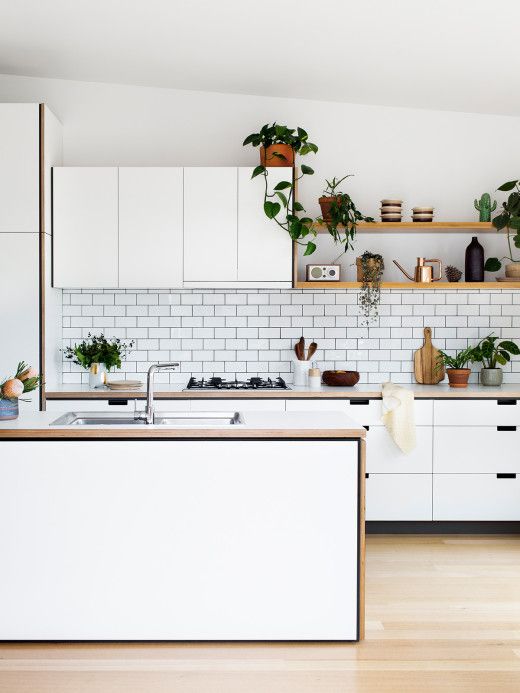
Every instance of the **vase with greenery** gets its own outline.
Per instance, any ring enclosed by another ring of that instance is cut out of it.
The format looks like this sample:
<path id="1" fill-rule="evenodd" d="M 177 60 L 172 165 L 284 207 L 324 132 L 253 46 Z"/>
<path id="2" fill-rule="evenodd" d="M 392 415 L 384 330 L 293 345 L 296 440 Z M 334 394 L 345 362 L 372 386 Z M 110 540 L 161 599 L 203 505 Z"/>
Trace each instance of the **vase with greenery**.
<path id="1" fill-rule="evenodd" d="M 473 350 L 471 361 L 483 364 L 480 373 L 480 381 L 482 385 L 489 386 L 500 386 L 503 381 L 503 374 L 501 366 L 506 365 L 510 360 L 512 355 L 516 356 L 520 354 L 520 348 L 516 343 L 510 340 L 506 340 L 498 341 L 500 337 L 490 334 L 482 340 L 479 343 Z"/>
<path id="2" fill-rule="evenodd" d="M 450 387 L 455 388 L 467 388 L 469 377 L 471 373 L 471 368 L 466 367 L 469 362 L 473 360 L 474 347 L 467 347 L 465 350 L 456 351 L 454 356 L 450 355 L 440 349 L 437 359 L 437 369 L 445 367 L 449 382 Z"/>
<path id="3" fill-rule="evenodd" d="M 126 342 L 119 338 L 108 339 L 102 334 L 92 336 L 89 332 L 87 339 L 78 344 L 66 347 L 63 351 L 66 359 L 89 370 L 89 383 L 93 388 L 104 384 L 106 380 L 106 372 L 110 372 L 111 368 L 121 368 L 122 363 L 134 345 L 134 340 Z"/>
<path id="4" fill-rule="evenodd" d="M 318 149 L 317 145 L 309 141 L 307 132 L 301 127 L 293 128 L 275 123 L 271 125 L 267 124 L 263 125 L 259 132 L 248 135 L 243 142 L 243 146 L 251 145 L 255 147 L 260 147 L 260 165 L 267 167 L 294 166 L 295 152 L 303 156 L 311 152 L 317 153 Z"/>
<path id="5" fill-rule="evenodd" d="M 329 233 L 336 243 L 344 244 L 344 252 L 353 247 L 353 241 L 356 235 L 357 225 L 360 221 L 372 223 L 375 221 L 372 217 L 366 216 L 358 210 L 350 195 L 339 190 L 340 184 L 353 174 L 349 174 L 339 179 L 326 180 L 326 187 L 319 201 L 323 217 L 317 221 L 325 224 Z"/>
<path id="6" fill-rule="evenodd" d="M 22 361 L 18 363 L 16 371 L 14 375 L 4 380 L 0 385 L 0 420 L 7 420 L 16 419 L 19 414 L 19 401 L 30 401 L 22 397 L 22 396 L 35 390 L 41 383 L 41 379 L 36 370 Z"/>
<path id="7" fill-rule="evenodd" d="M 382 255 L 365 251 L 361 256 L 356 259 L 357 273 L 357 280 L 361 282 L 360 294 L 359 301 L 364 319 L 366 324 L 376 319 L 379 313 L 379 307 L 381 295 L 381 284 L 384 268 L 384 261 Z"/>
<path id="8" fill-rule="evenodd" d="M 500 259 L 495 257 L 488 258 L 485 264 L 485 271 L 494 272 L 501 270 L 503 260 L 510 260 L 510 263 L 505 265 L 505 271 L 506 277 L 516 278 L 520 278 L 520 260 L 516 260 L 513 256 L 513 244 L 516 249 L 520 249 L 520 180 L 514 180 L 505 183 L 498 188 L 499 191 L 510 193 L 507 200 L 502 205 L 502 209 L 498 215 L 492 221 L 493 226 L 499 231 L 506 229 L 509 254 Z"/>

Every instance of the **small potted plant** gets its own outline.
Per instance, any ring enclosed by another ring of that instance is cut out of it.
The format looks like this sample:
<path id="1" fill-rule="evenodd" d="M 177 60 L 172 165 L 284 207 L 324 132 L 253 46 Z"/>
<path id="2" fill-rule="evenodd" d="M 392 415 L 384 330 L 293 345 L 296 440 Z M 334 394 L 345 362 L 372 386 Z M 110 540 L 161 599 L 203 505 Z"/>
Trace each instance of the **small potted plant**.
<path id="1" fill-rule="evenodd" d="M 498 188 L 499 191 L 506 192 L 510 192 L 508 199 L 502 205 L 502 211 L 492 221 L 493 226 L 499 231 L 503 229 L 507 229 L 507 239 L 509 254 L 501 259 L 494 257 L 488 258 L 485 264 L 485 270 L 491 272 L 495 272 L 500 270 L 502 266 L 502 260 L 510 260 L 510 263 L 505 265 L 505 276 L 514 279 L 520 278 L 520 261 L 514 259 L 513 255 L 512 240 L 516 249 L 520 248 L 520 180 L 514 180 L 505 183 Z"/>
<path id="2" fill-rule="evenodd" d="M 366 323 L 374 320 L 378 315 L 380 300 L 381 284 L 384 268 L 384 261 L 382 255 L 365 251 L 361 256 L 356 259 L 357 275 L 357 281 L 361 282 L 360 295 L 360 304 Z"/>
<path id="3" fill-rule="evenodd" d="M 467 388 L 469 377 L 472 369 L 465 366 L 472 360 L 474 348 L 469 346 L 468 348 L 456 352 L 455 356 L 449 356 L 446 352 L 439 350 L 437 370 L 444 366 L 448 377 L 450 387 L 457 388 Z"/>
<path id="4" fill-rule="evenodd" d="M 328 231 L 336 243 L 340 243 L 344 244 L 345 253 L 348 249 L 353 247 L 353 241 L 356 235 L 357 229 L 357 224 L 361 221 L 372 223 L 375 221 L 372 217 L 366 216 L 359 211 L 349 194 L 342 192 L 338 189 L 340 184 L 352 174 L 349 174 L 340 179 L 332 178 L 332 180 L 326 180 L 326 187 L 319 201 L 322 213 L 322 217 L 319 221 L 326 224 Z"/>
<path id="5" fill-rule="evenodd" d="M 290 128 L 285 125 L 280 125 L 275 122 L 271 125 L 265 124 L 258 133 L 252 133 L 243 141 L 243 146 L 251 145 L 255 147 L 260 146 L 260 162 L 262 166 L 269 167 L 294 166 L 295 152 L 303 156 L 311 152 L 317 153 L 318 146 L 308 141 L 308 133 L 302 127 Z"/>
<path id="6" fill-rule="evenodd" d="M 100 387 L 106 383 L 106 375 L 113 367 L 121 368 L 122 362 L 134 345 L 134 341 L 125 342 L 119 338 L 113 338 L 109 340 L 102 334 L 98 336 L 89 333 L 87 339 L 73 346 L 69 346 L 64 349 L 65 358 L 82 367 L 89 370 L 89 387 Z"/>
<path id="7" fill-rule="evenodd" d="M 16 372 L 14 376 L 5 380 L 0 386 L 0 421 L 16 419 L 19 414 L 19 401 L 30 401 L 22 398 L 22 395 L 34 391 L 40 384 L 41 380 L 36 370 L 22 361 L 18 365 Z"/>
<path id="8" fill-rule="evenodd" d="M 520 355 L 520 349 L 517 344 L 510 340 L 505 340 L 498 342 L 499 337 L 491 334 L 485 338 L 474 348 L 471 361 L 484 364 L 480 371 L 480 381 L 483 386 L 500 386 L 503 381 L 503 374 L 502 369 L 496 364 L 505 365 L 510 361 L 510 355 Z"/>

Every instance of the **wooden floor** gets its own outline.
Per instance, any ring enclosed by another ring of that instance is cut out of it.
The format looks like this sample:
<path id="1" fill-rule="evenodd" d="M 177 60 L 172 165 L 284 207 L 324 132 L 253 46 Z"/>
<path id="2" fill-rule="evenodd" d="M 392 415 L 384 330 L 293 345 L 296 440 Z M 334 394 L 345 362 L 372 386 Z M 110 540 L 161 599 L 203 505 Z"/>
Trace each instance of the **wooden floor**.
<path id="1" fill-rule="evenodd" d="M 362 644 L 342 645 L 0 645 L 0 693 L 234 693 L 338 693 L 365 692 L 428 693 L 432 691 L 520 693 L 520 537 L 474 537 L 374 536 L 367 536 L 367 638 Z"/>

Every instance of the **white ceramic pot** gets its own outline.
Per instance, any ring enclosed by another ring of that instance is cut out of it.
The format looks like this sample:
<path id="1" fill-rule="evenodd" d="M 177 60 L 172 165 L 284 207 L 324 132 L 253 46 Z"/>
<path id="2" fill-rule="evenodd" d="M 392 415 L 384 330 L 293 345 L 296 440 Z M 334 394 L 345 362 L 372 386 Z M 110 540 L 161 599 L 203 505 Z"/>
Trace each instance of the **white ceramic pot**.
<path id="1" fill-rule="evenodd" d="M 89 387 L 92 389 L 104 386 L 106 383 L 106 369 L 104 364 L 97 363 L 93 363 L 90 369 L 89 374 Z"/>
<path id="2" fill-rule="evenodd" d="M 308 373 L 311 366 L 310 362 L 303 360 L 293 359 L 292 363 L 293 365 L 293 374 L 294 372 L 293 384 L 296 386 L 308 386 Z"/>

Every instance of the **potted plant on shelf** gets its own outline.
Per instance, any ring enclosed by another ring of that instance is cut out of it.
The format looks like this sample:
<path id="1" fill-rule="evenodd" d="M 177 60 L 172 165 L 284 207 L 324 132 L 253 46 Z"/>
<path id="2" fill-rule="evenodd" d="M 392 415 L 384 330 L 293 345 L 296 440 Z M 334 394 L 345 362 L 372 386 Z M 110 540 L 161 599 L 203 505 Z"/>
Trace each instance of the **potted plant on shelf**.
<path id="1" fill-rule="evenodd" d="M 515 248 L 520 248 L 520 180 L 514 180 L 505 183 L 498 188 L 499 191 L 506 192 L 511 192 L 507 200 L 502 205 L 502 211 L 492 221 L 494 227 L 499 231 L 503 229 L 507 229 L 507 238 L 509 254 L 500 259 L 494 257 L 488 258 L 485 264 L 485 271 L 494 272 L 501 270 L 503 260 L 510 260 L 511 262 L 505 265 L 505 272 L 506 278 L 516 279 L 520 279 L 520 261 L 513 258 L 513 251 L 511 242 L 513 241 Z"/>
<path id="2" fill-rule="evenodd" d="M 361 256 L 356 259 L 357 275 L 357 281 L 361 282 L 360 295 L 360 304 L 365 321 L 367 323 L 377 318 L 380 301 L 381 281 L 384 269 L 384 261 L 382 255 L 365 251 Z"/>
<path id="3" fill-rule="evenodd" d="M 252 133 L 243 141 L 243 146 L 251 145 L 255 147 L 260 146 L 260 165 L 267 167 L 294 166 L 295 152 L 303 156 L 311 152 L 317 153 L 318 149 L 317 145 L 308 141 L 308 134 L 302 127 L 290 128 L 285 125 L 280 125 L 275 122 L 271 125 L 265 124 L 258 133 Z"/>
<path id="4" fill-rule="evenodd" d="M 16 372 L 14 376 L 5 380 L 0 386 L 0 420 L 9 420 L 16 419 L 19 414 L 19 401 L 30 401 L 22 398 L 22 395 L 34 391 L 41 383 L 40 377 L 36 370 L 22 361 L 18 365 Z"/>
<path id="5" fill-rule="evenodd" d="M 73 346 L 69 346 L 64 349 L 65 358 L 82 367 L 89 370 L 89 387 L 100 387 L 106 383 L 106 374 L 113 368 L 121 368 L 122 362 L 134 345 L 134 341 L 125 342 L 119 338 L 112 338 L 108 340 L 103 334 L 96 336 L 89 333 L 86 340 Z"/>
<path id="6" fill-rule="evenodd" d="M 319 201 L 322 213 L 322 218 L 317 220 L 321 223 L 325 223 L 328 231 L 336 243 L 344 244 L 345 253 L 352 246 L 357 230 L 357 224 L 361 221 L 374 223 L 374 219 L 361 213 L 356 206 L 350 195 L 339 190 L 340 184 L 353 174 L 348 174 L 340 179 L 333 178 L 326 181 L 326 187 Z"/>
<path id="7" fill-rule="evenodd" d="M 510 361 L 510 355 L 520 355 L 520 349 L 517 344 L 510 340 L 505 340 L 498 342 L 499 337 L 491 334 L 485 338 L 474 348 L 471 361 L 484 364 L 480 371 L 480 381 L 483 386 L 500 386 L 503 381 L 503 374 L 502 369 L 496 364 L 505 365 Z"/>
<path id="8" fill-rule="evenodd" d="M 445 366 L 449 382 L 450 387 L 457 388 L 467 388 L 469 377 L 472 369 L 465 366 L 472 360 L 474 350 L 472 346 L 467 348 L 456 352 L 454 357 L 439 349 L 439 354 L 437 358 L 437 370 Z"/>

